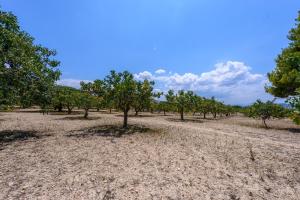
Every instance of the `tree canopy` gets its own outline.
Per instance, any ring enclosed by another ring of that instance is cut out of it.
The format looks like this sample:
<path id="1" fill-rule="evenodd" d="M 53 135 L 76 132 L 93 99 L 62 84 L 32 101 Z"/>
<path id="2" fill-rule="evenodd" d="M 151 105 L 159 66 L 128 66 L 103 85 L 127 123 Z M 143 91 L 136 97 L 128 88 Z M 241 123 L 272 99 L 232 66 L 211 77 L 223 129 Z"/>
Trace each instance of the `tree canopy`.
<path id="1" fill-rule="evenodd" d="M 287 116 L 287 110 L 281 106 L 277 104 L 275 104 L 271 101 L 263 102 L 261 100 L 257 100 L 255 103 L 248 108 L 248 113 L 246 114 L 250 117 L 255 118 L 260 118 L 262 121 L 265 127 L 268 128 L 266 121 L 272 118 L 283 118 Z"/>
<path id="2" fill-rule="evenodd" d="M 40 104 L 44 104 L 55 82 L 60 77 L 60 71 L 55 68 L 59 65 L 59 62 L 52 57 L 56 55 L 56 52 L 40 45 L 34 44 L 34 38 L 20 28 L 17 18 L 12 13 L 3 11 L 0 8 L 0 105 L 13 105 L 22 103 L 25 105 Z"/>
<path id="3" fill-rule="evenodd" d="M 297 95 L 296 91 L 300 86 L 300 10 L 296 21 L 295 27 L 291 29 L 289 33 L 288 38 L 290 42 L 288 47 L 282 50 L 281 54 L 277 56 L 276 62 L 276 66 L 275 70 L 268 74 L 269 81 L 271 82 L 272 86 L 266 88 L 267 92 L 268 92 L 277 97 L 285 97 Z"/>
<path id="4" fill-rule="evenodd" d="M 132 107 L 135 100 L 136 95 L 136 84 L 137 84 L 132 74 L 127 71 L 122 72 L 118 73 L 114 71 L 110 71 L 110 75 L 106 76 L 105 80 L 107 89 L 110 97 L 113 99 L 115 107 L 123 111 L 124 115 L 123 127 L 126 128 L 127 126 L 128 117 L 128 113 L 131 107 Z"/>

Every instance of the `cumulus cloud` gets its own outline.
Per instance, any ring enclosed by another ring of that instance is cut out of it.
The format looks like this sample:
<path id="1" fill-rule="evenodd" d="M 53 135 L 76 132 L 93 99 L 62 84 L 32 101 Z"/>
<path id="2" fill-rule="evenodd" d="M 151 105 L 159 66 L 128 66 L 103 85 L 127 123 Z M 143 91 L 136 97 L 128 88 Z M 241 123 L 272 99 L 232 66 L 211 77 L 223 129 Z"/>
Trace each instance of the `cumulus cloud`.
<path id="1" fill-rule="evenodd" d="M 265 75 L 261 74 L 252 73 L 251 68 L 242 62 L 234 61 L 228 61 L 225 63 L 217 63 L 214 69 L 210 71 L 199 74 L 190 73 L 180 74 L 177 73 L 165 75 L 155 74 L 154 76 L 151 72 L 145 71 L 134 75 L 136 79 L 141 80 L 146 79 L 155 81 L 160 88 L 158 89 L 165 90 L 171 89 L 178 90 L 183 89 L 188 90 L 192 90 L 200 95 L 207 96 L 215 96 L 226 103 L 235 104 L 248 104 L 253 102 L 259 98 L 263 100 L 272 98 L 264 92 L 264 86 L 267 82 L 267 79 Z"/>
<path id="2" fill-rule="evenodd" d="M 80 88 L 80 83 L 81 81 L 86 82 L 93 82 L 89 80 L 85 80 L 71 79 L 60 79 L 62 80 L 58 80 L 57 83 L 59 85 L 67 86 L 76 88 Z"/>
<path id="3" fill-rule="evenodd" d="M 166 70 L 162 69 L 159 69 L 154 72 L 157 74 L 162 74 L 166 73 Z"/>

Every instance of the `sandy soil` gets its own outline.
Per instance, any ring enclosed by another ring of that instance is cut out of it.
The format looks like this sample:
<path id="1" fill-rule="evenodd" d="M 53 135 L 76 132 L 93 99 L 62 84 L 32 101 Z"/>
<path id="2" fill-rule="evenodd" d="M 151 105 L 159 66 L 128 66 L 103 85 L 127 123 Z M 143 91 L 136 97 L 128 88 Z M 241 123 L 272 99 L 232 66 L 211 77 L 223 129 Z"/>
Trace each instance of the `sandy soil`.
<path id="1" fill-rule="evenodd" d="M 162 199 L 229 199 L 233 200 L 256 199 L 286 199 L 300 200 L 300 129 L 287 120 L 273 121 L 269 124 L 274 128 L 268 130 L 261 128 L 261 122 L 241 117 L 232 117 L 227 119 L 213 120 L 203 120 L 196 117 L 190 117 L 184 122 L 177 121 L 177 116 L 163 116 L 144 114 L 140 117 L 131 117 L 128 122 L 133 125 L 130 130 L 120 137 L 117 136 L 124 131 L 117 126 L 122 122 L 122 117 L 118 114 L 90 113 L 90 120 L 83 120 L 80 115 L 42 115 L 38 113 L 21 112 L 19 113 L 0 113 L 0 199 Z"/>

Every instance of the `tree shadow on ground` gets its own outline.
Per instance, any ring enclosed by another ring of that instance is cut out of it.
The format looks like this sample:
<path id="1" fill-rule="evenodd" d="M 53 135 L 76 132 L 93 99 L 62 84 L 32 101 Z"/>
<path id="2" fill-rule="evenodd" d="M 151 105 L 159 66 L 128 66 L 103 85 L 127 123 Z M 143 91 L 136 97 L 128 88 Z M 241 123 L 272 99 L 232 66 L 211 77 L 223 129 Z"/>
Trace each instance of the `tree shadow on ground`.
<path id="1" fill-rule="evenodd" d="M 190 118 L 182 120 L 177 118 L 167 118 L 166 120 L 173 122 L 184 122 L 182 123 L 186 122 L 199 123 L 203 123 L 203 120 L 197 119 L 188 119 Z"/>
<path id="2" fill-rule="evenodd" d="M 155 117 L 155 115 L 141 115 L 143 114 L 139 115 L 131 114 L 127 116 L 130 118 L 144 118 L 151 117 Z M 124 115 L 120 114 L 114 116 L 118 117 L 124 117 Z"/>
<path id="3" fill-rule="evenodd" d="M 10 112 L 21 113 L 41 113 L 41 110 L 37 109 L 33 109 L 35 110 L 31 109 L 25 110 L 26 109 L 20 110 L 17 109 Z"/>
<path id="4" fill-rule="evenodd" d="M 53 111 L 49 112 L 49 115 L 79 115 L 84 113 L 81 111 L 72 111 L 70 114 L 66 111 L 58 112 L 60 111 Z"/>
<path id="5" fill-rule="evenodd" d="M 77 138 L 84 137 L 93 136 L 112 137 L 120 137 L 123 135 L 130 135 L 136 133 L 144 133 L 154 131 L 151 129 L 143 126 L 133 125 L 128 125 L 128 127 L 126 128 L 124 128 L 120 125 L 102 125 L 104 126 L 99 126 L 93 127 L 87 130 L 82 130 L 78 133 L 71 133 L 65 136 L 70 137 L 79 137 Z"/>
<path id="6" fill-rule="evenodd" d="M 9 143 L 11 143 L 17 141 L 21 141 L 31 139 L 31 138 L 35 139 L 39 139 L 42 137 L 49 136 L 51 135 L 37 135 L 37 132 L 35 131 L 16 130 L 15 130 L 2 130 L 4 131 L 0 131 L 0 144 Z"/>
<path id="7" fill-rule="evenodd" d="M 204 118 L 202 117 L 195 117 L 195 119 L 197 119 L 205 121 L 216 121 L 226 119 L 230 118 L 228 117 L 219 117 L 215 118 L 209 117 Z"/>
<path id="8" fill-rule="evenodd" d="M 91 117 L 85 118 L 82 116 L 68 116 L 70 117 L 65 117 L 57 119 L 55 120 L 97 120 L 102 118 L 100 117 Z"/>
<path id="9" fill-rule="evenodd" d="M 288 132 L 295 133 L 300 133 L 300 128 L 285 128 L 282 130 L 290 131 Z"/>
<path id="10" fill-rule="evenodd" d="M 69 114 L 66 110 L 60 111 L 51 110 L 49 111 L 48 112 L 49 115 L 79 115 L 85 113 L 82 111 L 72 111 L 71 114 Z M 24 110 L 26 109 L 22 110 L 16 110 L 12 112 L 21 113 L 38 113 L 42 114 L 43 113 L 42 110 L 38 109 L 33 110 L 33 109 Z M 46 112 L 45 111 L 45 114 L 48 114 Z"/>

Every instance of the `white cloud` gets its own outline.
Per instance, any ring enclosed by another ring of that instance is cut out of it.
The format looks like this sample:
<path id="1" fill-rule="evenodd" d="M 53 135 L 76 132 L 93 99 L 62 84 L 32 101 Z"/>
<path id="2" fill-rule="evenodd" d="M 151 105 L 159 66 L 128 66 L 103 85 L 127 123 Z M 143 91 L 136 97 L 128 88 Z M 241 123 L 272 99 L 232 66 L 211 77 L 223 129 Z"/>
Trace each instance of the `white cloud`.
<path id="1" fill-rule="evenodd" d="M 192 90 L 200 95 L 207 96 L 215 96 L 226 103 L 235 104 L 248 104 L 253 102 L 259 98 L 263 100 L 272 98 L 271 96 L 265 93 L 264 86 L 267 82 L 266 76 L 262 74 L 256 74 L 251 72 L 251 68 L 242 62 L 233 61 L 229 61 L 225 63 L 217 63 L 212 71 L 201 73 L 202 74 L 186 73 L 181 75 L 177 73 L 165 75 L 154 75 L 147 71 L 135 74 L 135 78 L 139 80 L 147 79 L 150 80 L 154 80 L 161 90 L 166 90 L 170 89 L 179 90 L 179 89 Z"/>
<path id="2" fill-rule="evenodd" d="M 152 75 L 153 74 L 147 71 L 143 71 L 145 72 L 141 72 L 137 74 L 134 74 L 135 79 L 139 80 L 143 80 L 148 79 L 146 80 L 151 80 L 155 77 Z"/>
<path id="3" fill-rule="evenodd" d="M 162 74 L 166 73 L 166 70 L 162 69 L 159 69 L 154 72 L 157 74 Z"/>
<path id="4" fill-rule="evenodd" d="M 93 82 L 89 80 L 85 80 L 71 79 L 60 79 L 62 80 L 58 80 L 57 83 L 58 85 L 62 85 L 76 88 L 80 88 L 80 83 L 81 81 L 86 82 Z"/>

